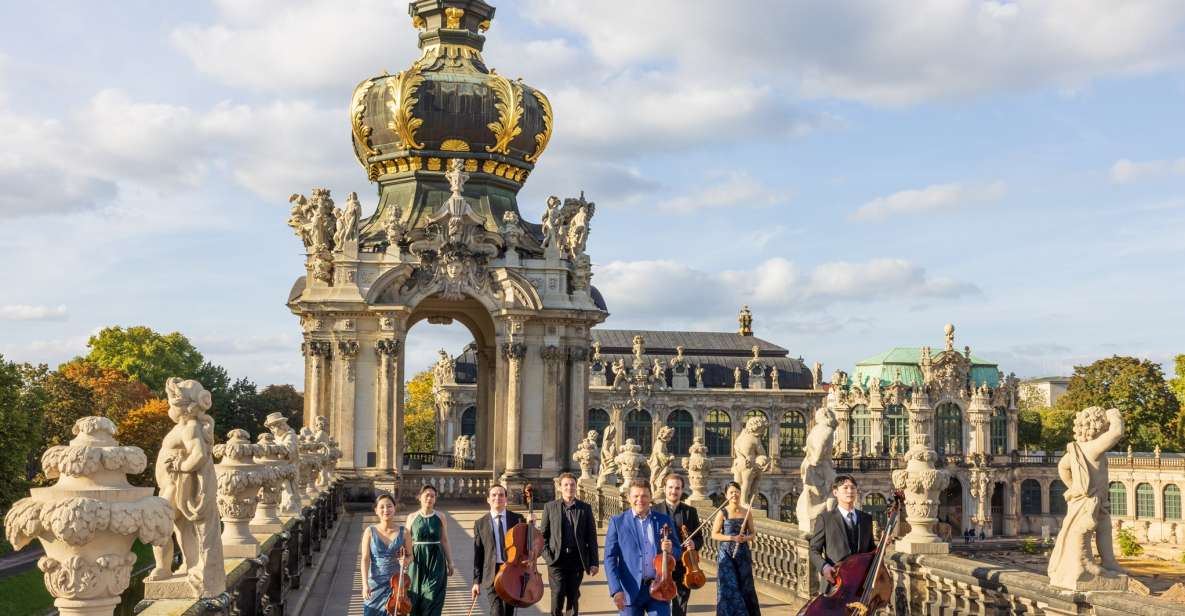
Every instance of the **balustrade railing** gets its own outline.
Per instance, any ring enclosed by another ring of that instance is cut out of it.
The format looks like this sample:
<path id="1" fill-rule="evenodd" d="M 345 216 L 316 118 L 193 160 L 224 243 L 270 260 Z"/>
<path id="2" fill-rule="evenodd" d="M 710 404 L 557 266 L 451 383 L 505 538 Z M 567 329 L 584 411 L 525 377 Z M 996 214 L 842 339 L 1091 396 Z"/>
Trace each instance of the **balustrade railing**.
<path id="1" fill-rule="evenodd" d="M 896 456 L 878 457 L 839 457 L 832 459 L 837 472 L 844 473 L 876 471 L 887 471 L 905 467 L 902 457 Z"/>
<path id="2" fill-rule="evenodd" d="M 1108 466 L 1112 468 L 1125 468 L 1154 470 L 1159 469 L 1180 469 L 1185 468 L 1185 457 L 1170 456 L 1166 457 L 1144 454 L 1134 454 L 1130 457 L 1125 454 L 1117 453 L 1109 453 L 1107 456 Z"/>
<path id="3" fill-rule="evenodd" d="M 492 472 L 487 470 L 426 469 L 422 470 L 405 470 L 399 476 L 399 493 L 405 497 L 409 495 L 414 497 L 423 485 L 430 484 L 435 488 L 439 499 L 484 500 L 493 481 Z"/>
<path id="4" fill-rule="evenodd" d="M 474 461 L 455 456 L 450 453 L 426 452 L 404 452 L 402 458 L 402 468 L 409 468 L 414 469 L 425 466 L 463 470 L 474 470 L 476 466 Z"/>
<path id="5" fill-rule="evenodd" d="M 809 540 L 801 533 L 796 525 L 758 516 L 752 519 L 757 533 L 755 539 L 748 544 L 752 555 L 754 577 L 763 592 L 786 599 L 810 597 L 812 574 L 809 561 Z M 709 566 L 714 565 L 722 543 L 712 538 L 712 523 L 704 531 L 705 544 L 702 556 Z M 700 507 L 698 512 L 704 522 L 713 513 L 712 509 Z M 724 544 L 729 552 L 735 544 L 731 542 Z"/>
<path id="6" fill-rule="evenodd" d="M 1038 452 L 1034 453 L 1014 452 L 1011 456 L 1010 463 L 1019 466 L 1056 466 L 1060 460 L 1062 453 L 1050 453 Z"/>

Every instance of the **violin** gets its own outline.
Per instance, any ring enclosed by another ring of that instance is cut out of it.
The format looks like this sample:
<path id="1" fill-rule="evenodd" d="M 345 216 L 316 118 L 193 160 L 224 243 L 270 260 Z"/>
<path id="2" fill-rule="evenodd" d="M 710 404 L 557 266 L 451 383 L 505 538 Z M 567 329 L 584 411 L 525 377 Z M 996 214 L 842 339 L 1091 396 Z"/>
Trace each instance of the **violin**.
<path id="1" fill-rule="evenodd" d="M 656 577 L 650 585 L 650 596 L 657 601 L 669 602 L 676 596 L 677 590 L 674 578 L 675 557 L 665 548 L 660 554 L 656 555 L 653 561 L 653 565 L 656 572 Z M 661 541 L 665 543 L 669 539 L 670 531 L 669 525 L 664 524 L 661 533 Z"/>
<path id="2" fill-rule="evenodd" d="M 900 514 L 901 504 L 904 500 L 902 492 L 896 491 L 888 516 L 888 520 L 879 545 L 871 552 L 852 554 L 841 560 L 835 567 L 836 583 L 831 593 L 817 596 L 798 612 L 798 616 L 864 616 L 889 604 L 892 592 L 891 576 L 884 566 L 884 557 L 887 545 L 891 543 Z"/>
<path id="3" fill-rule="evenodd" d="M 412 610 L 412 604 L 408 594 L 408 589 L 410 585 L 410 579 L 406 574 L 407 557 L 406 546 L 400 546 L 399 556 L 400 562 L 399 574 L 392 576 L 390 583 L 394 594 L 387 600 L 386 611 L 393 616 L 402 616 L 410 614 Z"/>
<path id="4" fill-rule="evenodd" d="M 698 589 L 706 585 L 706 576 L 699 566 L 700 556 L 698 550 L 694 548 L 694 543 L 689 547 L 685 547 L 681 557 L 681 561 L 684 568 L 683 585 L 689 589 Z M 681 525 L 681 531 L 685 541 L 691 538 L 686 525 Z"/>
<path id="5" fill-rule="evenodd" d="M 507 556 L 505 564 L 495 577 L 494 584 L 495 591 L 505 604 L 515 607 L 528 607 L 540 601 L 544 592 L 542 577 L 537 567 L 537 561 L 544 548 L 544 540 L 541 534 L 532 523 L 525 520 L 515 525 L 506 535 L 505 546 Z M 523 492 L 529 511 L 528 519 L 533 518 L 532 488 L 528 483 Z"/>

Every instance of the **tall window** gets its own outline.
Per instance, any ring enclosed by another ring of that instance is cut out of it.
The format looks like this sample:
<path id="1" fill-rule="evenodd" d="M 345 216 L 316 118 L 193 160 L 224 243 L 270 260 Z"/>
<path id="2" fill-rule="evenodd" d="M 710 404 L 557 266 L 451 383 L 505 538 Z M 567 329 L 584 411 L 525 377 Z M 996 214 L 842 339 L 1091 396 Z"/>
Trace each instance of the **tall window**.
<path id="1" fill-rule="evenodd" d="M 866 406 L 862 405 L 857 405 L 852 410 L 850 419 L 849 438 L 850 445 L 849 450 L 853 453 L 871 453 L 871 416 Z"/>
<path id="2" fill-rule="evenodd" d="M 1042 489 L 1040 483 L 1034 479 L 1027 479 L 1022 482 L 1021 487 L 1021 513 L 1027 515 L 1038 515 L 1042 513 L 1041 503 Z"/>
<path id="3" fill-rule="evenodd" d="M 651 451 L 653 438 L 652 431 L 651 414 L 645 410 L 638 409 L 628 412 L 625 420 L 624 433 L 624 438 L 628 439 L 631 438 L 641 447 L 641 453 L 648 455 Z"/>
<path id="4" fill-rule="evenodd" d="M 476 417 L 477 409 L 473 406 L 468 407 L 462 412 L 460 420 L 460 430 L 462 435 L 472 436 L 476 434 L 476 425 L 477 419 Z"/>
<path id="5" fill-rule="evenodd" d="M 1050 486 L 1050 493 L 1049 497 L 1050 503 L 1050 513 L 1054 515 L 1065 515 L 1067 512 L 1067 503 L 1065 499 L 1066 485 L 1060 480 L 1053 480 Z"/>
<path id="6" fill-rule="evenodd" d="M 1110 482 L 1109 486 L 1108 495 L 1110 503 L 1110 514 L 1114 516 L 1127 516 L 1126 488 L 1122 482 Z"/>
<path id="7" fill-rule="evenodd" d="M 669 414 L 667 420 L 667 425 L 674 429 L 674 435 L 669 446 L 670 451 L 678 455 L 686 454 L 688 451 L 692 442 L 694 426 L 692 416 L 688 411 L 681 409 L 676 409 Z"/>
<path id="8" fill-rule="evenodd" d="M 768 499 L 764 494 L 758 493 L 755 498 L 753 504 L 753 508 L 758 511 L 764 511 L 768 515 L 769 508 Z"/>
<path id="9" fill-rule="evenodd" d="M 1182 518 L 1181 497 L 1181 489 L 1176 484 L 1170 484 L 1165 487 L 1163 493 L 1165 519 L 1172 520 L 1179 520 Z"/>
<path id="10" fill-rule="evenodd" d="M 794 410 L 789 410 L 783 416 L 779 428 L 779 453 L 782 457 L 802 455 L 806 434 L 806 421 L 801 412 Z"/>
<path id="11" fill-rule="evenodd" d="M 937 452 L 941 455 L 962 455 L 962 423 L 961 410 L 956 404 L 947 402 L 939 405 L 936 414 L 936 424 L 935 431 Z"/>
<path id="12" fill-rule="evenodd" d="M 744 419 L 745 423 L 747 424 L 749 420 L 756 417 L 765 420 L 767 428 L 762 439 L 762 445 L 767 453 L 769 450 L 769 435 L 768 424 L 769 426 L 768 418 L 764 411 L 757 409 L 752 409 L 747 412 Z"/>
<path id="13" fill-rule="evenodd" d="M 731 455 L 731 419 L 727 412 L 719 410 L 713 410 L 708 414 L 705 426 L 705 444 L 708 450 L 708 456 L 724 456 Z"/>
<path id="14" fill-rule="evenodd" d="M 1149 483 L 1141 483 L 1136 486 L 1136 518 L 1150 518 L 1154 517 L 1154 489 Z"/>
<path id="15" fill-rule="evenodd" d="M 794 492 L 789 492 L 782 498 L 780 512 L 780 518 L 782 522 L 798 524 L 796 512 L 797 499 L 798 494 Z"/>
<path id="16" fill-rule="evenodd" d="M 873 517 L 877 521 L 880 528 L 883 529 L 887 522 L 887 502 L 884 496 L 878 493 L 871 493 L 862 498 L 862 503 L 861 508 Z"/>
<path id="17" fill-rule="evenodd" d="M 908 418 L 903 405 L 892 404 L 885 407 L 883 418 L 883 433 L 882 437 L 884 446 L 890 449 L 890 454 L 900 454 L 908 450 L 909 444 Z"/>
<path id="18" fill-rule="evenodd" d="M 1007 430 L 1008 423 L 1006 410 L 1001 407 L 996 407 L 991 418 L 990 429 L 990 453 L 996 455 L 1001 455 L 1006 453 L 1007 443 Z"/>
<path id="19" fill-rule="evenodd" d="M 602 443 L 605 427 L 609 424 L 610 418 L 609 414 L 604 409 L 596 408 L 592 408 L 587 411 L 586 424 L 585 432 L 595 430 L 597 433 L 598 444 Z"/>

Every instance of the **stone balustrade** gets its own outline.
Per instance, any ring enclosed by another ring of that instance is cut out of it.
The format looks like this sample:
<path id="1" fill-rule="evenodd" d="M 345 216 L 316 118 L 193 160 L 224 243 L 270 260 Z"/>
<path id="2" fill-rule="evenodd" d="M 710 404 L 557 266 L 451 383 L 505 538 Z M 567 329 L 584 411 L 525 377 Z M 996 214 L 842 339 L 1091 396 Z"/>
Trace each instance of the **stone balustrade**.
<path id="1" fill-rule="evenodd" d="M 434 469 L 430 470 L 404 470 L 399 477 L 399 493 L 402 497 L 415 497 L 423 485 L 430 484 L 436 489 L 439 499 L 485 500 L 489 488 L 493 481 L 490 471 L 481 471 L 454 469 Z"/>

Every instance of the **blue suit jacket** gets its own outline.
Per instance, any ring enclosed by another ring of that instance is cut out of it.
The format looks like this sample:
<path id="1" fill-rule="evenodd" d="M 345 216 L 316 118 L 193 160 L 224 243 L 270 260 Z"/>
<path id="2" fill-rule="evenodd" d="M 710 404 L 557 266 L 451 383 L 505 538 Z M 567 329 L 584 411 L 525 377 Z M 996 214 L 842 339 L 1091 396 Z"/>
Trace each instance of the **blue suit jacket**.
<path id="1" fill-rule="evenodd" d="M 639 529 L 632 509 L 612 517 L 609 522 L 605 540 L 604 563 L 610 597 L 621 591 L 625 593 L 627 605 L 643 604 L 648 600 L 650 595 L 641 590 L 642 570 L 642 555 L 638 549 L 646 539 L 639 536 Z M 673 544 L 673 555 L 677 563 L 681 554 L 681 546 L 675 538 L 675 528 L 669 517 L 652 510 L 649 517 L 656 552 L 661 552 L 661 537 L 660 532 L 664 525 L 669 525 L 672 533 L 670 537 Z"/>

